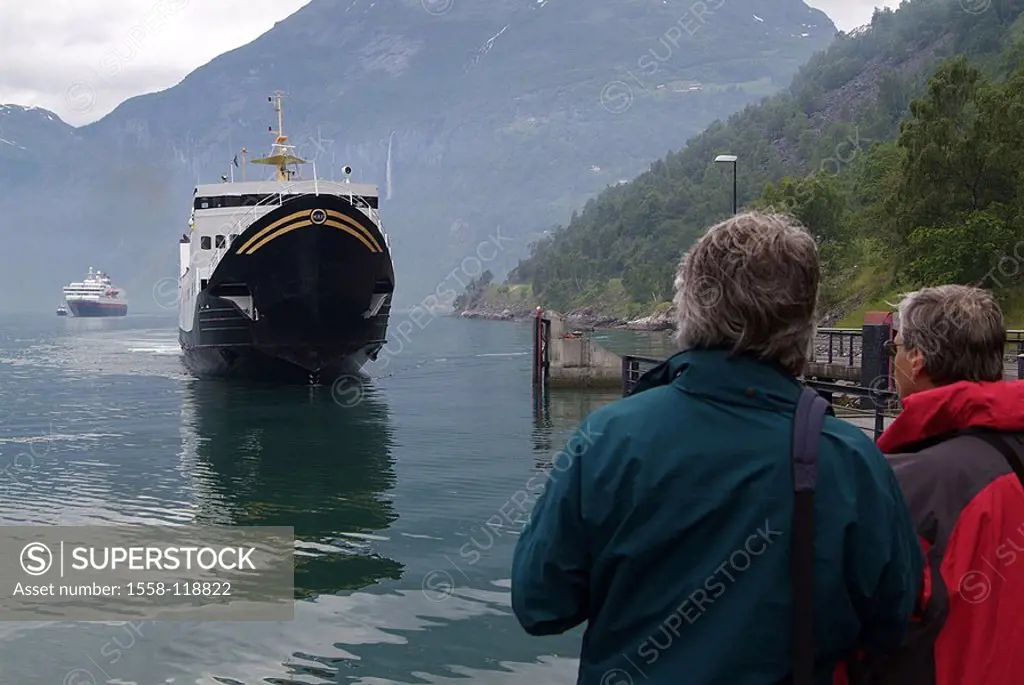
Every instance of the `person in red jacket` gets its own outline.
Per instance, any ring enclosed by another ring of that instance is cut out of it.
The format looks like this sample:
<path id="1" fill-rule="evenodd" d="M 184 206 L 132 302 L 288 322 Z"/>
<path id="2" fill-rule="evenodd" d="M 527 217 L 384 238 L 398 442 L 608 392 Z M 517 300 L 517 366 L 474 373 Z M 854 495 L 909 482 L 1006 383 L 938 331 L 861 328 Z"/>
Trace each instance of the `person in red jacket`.
<path id="1" fill-rule="evenodd" d="M 895 654 L 868 667 L 869 682 L 906 685 L 1016 685 L 1024 680 L 1024 380 L 1003 381 L 1006 336 L 1003 316 L 994 298 L 985 290 L 955 284 L 910 293 L 899 305 L 895 339 L 888 344 L 903 410 L 877 441 L 897 477 L 913 517 L 926 557 L 925 576 L 914 621 L 904 646 Z"/>

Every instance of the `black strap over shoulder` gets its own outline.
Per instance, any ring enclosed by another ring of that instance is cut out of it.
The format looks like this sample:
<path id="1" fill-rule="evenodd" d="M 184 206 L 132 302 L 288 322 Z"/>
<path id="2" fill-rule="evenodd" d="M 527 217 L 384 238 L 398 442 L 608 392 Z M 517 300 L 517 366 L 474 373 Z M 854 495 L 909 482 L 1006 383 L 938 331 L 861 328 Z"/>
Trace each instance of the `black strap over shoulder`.
<path id="1" fill-rule="evenodd" d="M 791 556 L 791 581 L 793 592 L 793 621 L 792 630 L 793 652 L 793 685 L 813 685 L 815 664 L 813 581 L 814 557 L 814 493 L 817 485 L 820 438 L 825 416 L 832 411 L 827 401 L 811 388 L 804 387 L 797 405 L 793 428 L 791 462 L 794 492 L 793 537 Z"/>
<path id="2" fill-rule="evenodd" d="M 1016 450 L 1013 449 L 1007 437 L 996 432 L 980 431 L 972 431 L 972 435 L 984 441 L 997 450 L 1004 457 L 1024 488 L 1024 464 Z"/>

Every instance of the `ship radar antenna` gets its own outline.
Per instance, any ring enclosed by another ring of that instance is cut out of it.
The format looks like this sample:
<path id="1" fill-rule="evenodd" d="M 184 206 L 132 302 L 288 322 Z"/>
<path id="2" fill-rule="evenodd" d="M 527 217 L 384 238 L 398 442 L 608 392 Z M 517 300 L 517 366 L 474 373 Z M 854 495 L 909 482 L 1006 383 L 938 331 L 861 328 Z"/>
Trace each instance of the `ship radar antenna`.
<path id="1" fill-rule="evenodd" d="M 283 113 L 282 100 L 284 95 L 283 91 L 275 91 L 274 95 L 268 96 L 268 101 L 273 103 L 278 121 L 278 127 L 276 131 L 270 126 L 269 131 L 275 135 L 275 140 L 272 146 L 271 154 L 267 157 L 251 160 L 255 164 L 262 164 L 276 167 L 276 180 L 281 181 L 290 181 L 298 173 L 296 169 L 290 169 L 288 165 L 295 166 L 308 163 L 293 153 L 294 147 L 287 144 L 288 138 L 283 131 Z"/>

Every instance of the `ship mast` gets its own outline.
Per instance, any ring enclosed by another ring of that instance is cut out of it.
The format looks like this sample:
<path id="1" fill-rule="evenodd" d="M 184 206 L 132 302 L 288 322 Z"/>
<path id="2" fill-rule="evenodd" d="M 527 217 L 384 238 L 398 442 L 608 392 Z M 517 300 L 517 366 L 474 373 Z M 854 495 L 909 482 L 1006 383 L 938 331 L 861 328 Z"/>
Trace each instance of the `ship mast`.
<path id="1" fill-rule="evenodd" d="M 279 137 L 279 143 L 287 140 L 283 133 L 283 108 L 282 106 L 283 92 L 278 90 L 268 99 L 274 103 L 276 112 L 278 117 L 278 126 L 277 133 Z"/>
<path id="2" fill-rule="evenodd" d="M 276 90 L 273 95 L 268 97 L 268 101 L 274 104 L 278 120 L 278 127 L 276 131 L 270 126 L 270 132 L 275 134 L 275 138 L 270 155 L 264 158 L 251 160 L 255 164 L 262 164 L 276 167 L 276 180 L 281 182 L 290 181 L 297 172 L 288 168 L 289 165 L 305 164 L 307 162 L 293 154 L 294 146 L 287 144 L 288 138 L 283 132 L 283 112 L 282 101 L 284 93 Z"/>

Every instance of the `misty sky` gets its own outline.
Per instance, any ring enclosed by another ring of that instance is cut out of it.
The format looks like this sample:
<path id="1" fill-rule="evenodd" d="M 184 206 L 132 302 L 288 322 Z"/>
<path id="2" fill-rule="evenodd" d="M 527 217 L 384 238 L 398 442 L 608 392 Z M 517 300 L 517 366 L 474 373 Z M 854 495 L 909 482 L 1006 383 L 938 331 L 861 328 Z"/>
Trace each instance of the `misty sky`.
<path id="1" fill-rule="evenodd" d="M 302 0 L 28 0 L 3 4 L 0 18 L 0 102 L 39 106 L 55 112 L 70 124 L 81 125 L 100 118 L 129 97 L 174 86 L 191 71 L 223 53 L 246 44 L 310 1 Z M 874 0 L 812 0 L 808 4 L 825 11 L 840 30 L 848 30 L 869 22 L 874 6 L 897 3 Z"/>

